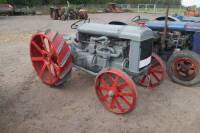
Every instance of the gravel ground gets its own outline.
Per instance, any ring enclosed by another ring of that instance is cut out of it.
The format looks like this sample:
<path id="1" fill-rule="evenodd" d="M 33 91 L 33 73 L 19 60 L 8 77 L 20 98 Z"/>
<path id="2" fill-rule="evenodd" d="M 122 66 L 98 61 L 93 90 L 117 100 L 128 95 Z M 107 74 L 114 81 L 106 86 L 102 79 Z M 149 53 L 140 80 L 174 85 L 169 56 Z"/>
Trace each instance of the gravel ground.
<path id="1" fill-rule="evenodd" d="M 58 21 L 50 20 L 48 16 L 30 16 L 8 17 L 0 17 L 0 50 L 0 133 L 85 133 L 168 133 L 199 133 L 200 129 L 200 86 L 190 87 L 185 87 L 172 83 L 166 76 L 166 80 L 154 91 L 150 91 L 144 88 L 138 87 L 138 97 L 137 106 L 135 110 L 125 115 L 116 115 L 105 110 L 98 100 L 94 88 L 94 77 L 83 72 L 79 71 L 73 71 L 73 75 L 70 81 L 69 81 L 59 88 L 55 88 L 44 85 L 38 78 L 33 70 L 29 57 L 29 41 L 32 34 L 38 30 L 44 30 L 48 28 L 58 31 L 61 33 L 74 33 L 75 31 L 70 29 L 70 25 L 75 21 Z M 122 14 L 91 14 L 90 17 L 93 22 L 106 23 L 112 20 L 119 20 L 128 21 L 137 14 L 124 13 Z M 144 15 L 148 18 L 156 17 L 153 15 Z"/>

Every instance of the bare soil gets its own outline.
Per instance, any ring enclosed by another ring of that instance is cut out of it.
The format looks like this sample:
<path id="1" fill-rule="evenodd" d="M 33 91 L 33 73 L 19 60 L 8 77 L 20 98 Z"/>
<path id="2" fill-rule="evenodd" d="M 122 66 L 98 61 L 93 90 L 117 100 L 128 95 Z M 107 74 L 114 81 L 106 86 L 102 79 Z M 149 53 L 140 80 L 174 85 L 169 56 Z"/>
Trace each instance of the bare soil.
<path id="1" fill-rule="evenodd" d="M 2 16 L 0 19 L 0 133 L 200 133 L 200 86 L 189 87 L 185 87 L 175 84 L 169 80 L 167 76 L 165 81 L 154 91 L 138 87 L 138 96 L 137 107 L 131 112 L 125 115 L 116 115 L 107 111 L 98 100 L 94 88 L 94 77 L 86 73 L 80 71 L 74 70 L 72 78 L 62 86 L 58 88 L 54 88 L 43 84 L 38 78 L 32 67 L 29 57 L 29 42 L 32 34 L 39 30 L 44 30 L 48 28 L 58 31 L 61 33 L 75 33 L 75 31 L 70 29 L 70 25 L 75 21 L 62 21 L 50 20 L 49 16 L 28 16 L 10 17 Z M 122 20 L 127 22 L 133 17 L 138 14 L 123 13 L 121 14 L 90 14 L 90 17 L 93 22 L 106 23 L 112 20 Z M 156 17 L 153 15 L 142 15 L 148 18 Z"/>

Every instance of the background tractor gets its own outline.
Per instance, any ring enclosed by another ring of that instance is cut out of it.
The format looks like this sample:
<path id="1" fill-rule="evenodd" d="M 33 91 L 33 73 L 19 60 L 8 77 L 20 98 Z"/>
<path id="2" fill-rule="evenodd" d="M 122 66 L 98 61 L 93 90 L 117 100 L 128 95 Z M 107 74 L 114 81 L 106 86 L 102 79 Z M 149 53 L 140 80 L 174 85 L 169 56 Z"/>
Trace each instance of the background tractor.
<path id="1" fill-rule="evenodd" d="M 123 13 L 124 11 L 120 8 L 122 7 L 120 7 L 115 3 L 108 3 L 107 8 L 106 7 L 105 12 L 110 13 Z"/>
<path id="2" fill-rule="evenodd" d="M 168 60 L 167 65 L 167 69 L 168 75 L 174 82 L 187 86 L 196 85 L 194 84 L 200 83 L 200 44 L 199 46 L 200 38 L 200 23 L 188 22 L 168 22 L 167 27 L 167 36 L 165 40 L 165 44 L 161 46 L 161 40 L 162 40 L 164 25 L 165 27 L 164 21 L 150 21 L 146 23 L 146 26 L 155 31 L 155 38 L 154 45 L 156 49 L 154 50 L 166 60 Z"/>
<path id="3" fill-rule="evenodd" d="M 80 8 L 75 8 L 77 9 L 70 8 L 70 4 L 71 3 L 67 2 L 68 6 L 67 7 L 63 7 L 55 6 L 50 7 L 50 17 L 55 20 L 68 20 L 83 19 L 88 19 L 88 13 L 86 9 Z"/>
<path id="4" fill-rule="evenodd" d="M 188 7 L 184 13 L 185 16 L 189 16 L 198 17 L 200 16 L 200 11 L 198 9 L 190 7 Z"/>

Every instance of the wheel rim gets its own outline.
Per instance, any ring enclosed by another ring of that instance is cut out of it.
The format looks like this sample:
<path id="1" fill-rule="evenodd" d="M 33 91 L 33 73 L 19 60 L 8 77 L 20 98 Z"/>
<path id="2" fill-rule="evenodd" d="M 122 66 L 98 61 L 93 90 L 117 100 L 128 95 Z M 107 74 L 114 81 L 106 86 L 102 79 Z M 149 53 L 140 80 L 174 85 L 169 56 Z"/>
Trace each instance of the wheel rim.
<path id="1" fill-rule="evenodd" d="M 196 61 L 190 58 L 179 58 L 175 59 L 175 60 L 172 66 L 173 74 L 174 72 L 175 77 L 183 81 L 190 81 L 192 80 L 197 76 L 198 72 L 198 65 Z"/>
<path id="2" fill-rule="evenodd" d="M 144 74 L 139 77 L 139 82 L 138 80 L 139 85 L 146 87 L 150 89 L 153 89 L 159 85 L 160 85 L 160 83 L 164 80 L 165 68 L 163 61 L 155 54 L 152 54 L 152 59 L 151 64 L 147 72 L 147 73 Z"/>
<path id="3" fill-rule="evenodd" d="M 57 34 L 58 33 L 49 32 L 45 34 L 44 34 L 40 32 L 34 35 L 33 35 L 32 39 L 30 43 L 30 53 L 32 64 L 40 79 L 45 83 L 49 85 L 53 85 L 60 81 L 61 80 L 71 71 L 71 64 L 72 58 L 68 47 L 64 41 L 61 35 Z"/>
<path id="4" fill-rule="evenodd" d="M 96 84 L 95 86 L 97 95 L 100 101 L 101 101 L 105 108 L 107 108 L 109 111 L 120 114 L 126 113 L 130 111 L 135 107 L 136 99 L 136 95 L 135 86 L 132 80 L 124 73 L 119 70 L 113 69 L 103 69 L 98 75 L 96 79 Z"/>

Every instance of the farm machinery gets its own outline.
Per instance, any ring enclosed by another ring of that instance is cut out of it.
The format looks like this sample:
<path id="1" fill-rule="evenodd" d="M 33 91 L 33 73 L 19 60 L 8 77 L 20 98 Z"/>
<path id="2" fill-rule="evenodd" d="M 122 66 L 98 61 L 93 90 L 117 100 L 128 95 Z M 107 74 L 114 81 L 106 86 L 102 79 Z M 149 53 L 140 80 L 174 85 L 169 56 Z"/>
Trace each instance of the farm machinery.
<path id="1" fill-rule="evenodd" d="M 132 19 L 130 24 L 124 23 L 126 22 L 113 21 L 108 24 L 119 25 L 138 25 L 150 28 L 154 33 L 154 47 L 153 51 L 162 57 L 167 63 L 167 69 L 168 75 L 172 81 L 173 81 L 182 85 L 187 86 L 191 86 L 200 83 L 200 43 L 199 45 L 200 39 L 200 23 L 196 21 L 197 22 L 192 22 L 193 18 L 192 20 L 189 16 L 186 21 L 182 21 L 179 19 L 174 17 L 168 16 L 167 28 L 167 32 L 165 38 L 164 37 L 165 32 L 164 34 L 165 23 L 164 21 L 165 17 L 159 17 L 154 20 L 142 19 L 141 20 L 140 16 L 136 16 L 136 17 Z"/>
<path id="2" fill-rule="evenodd" d="M 86 9 L 80 8 L 75 8 L 77 9 L 70 8 L 70 4 L 67 0 L 67 7 L 62 7 L 54 6 L 50 7 L 50 15 L 51 19 L 56 20 L 68 20 L 83 19 L 88 19 L 88 11 Z"/>
<path id="3" fill-rule="evenodd" d="M 187 8 L 185 12 L 184 13 L 185 16 L 189 16 L 198 17 L 200 16 L 200 11 L 197 9 L 195 9 L 191 7 L 192 8 Z"/>
<path id="4" fill-rule="evenodd" d="M 154 36 L 152 30 L 146 27 L 114 25 L 106 24 L 90 23 L 86 22 L 81 24 L 78 22 L 80 24 L 74 23 L 71 28 L 77 28 L 77 33 L 75 37 L 71 37 L 67 35 L 62 35 L 56 32 L 49 30 L 43 32 L 39 32 L 33 35 L 30 44 L 30 53 L 32 64 L 39 78 L 47 85 L 56 86 L 60 85 L 67 81 L 72 73 L 72 67 L 74 67 L 90 74 L 96 76 L 95 85 L 96 93 L 98 98 L 104 106 L 105 108 L 114 113 L 121 114 L 129 112 L 135 107 L 137 96 L 136 87 L 135 83 L 148 88 L 152 90 L 160 84 L 164 79 L 165 70 L 163 61 L 157 55 L 152 52 L 153 48 L 153 40 Z"/>
<path id="5" fill-rule="evenodd" d="M 162 41 L 164 41 L 164 45 L 161 45 L 163 34 L 163 30 L 165 26 L 164 21 L 150 21 L 146 23 L 146 26 L 155 31 L 156 37 L 154 44 L 157 52 L 160 55 L 164 57 L 168 60 L 167 67 L 168 76 L 175 82 L 183 85 L 188 86 L 194 85 L 198 83 L 200 83 L 200 44 L 199 46 L 200 38 L 200 23 L 188 22 L 168 22 L 167 30 L 168 30 L 166 39 Z"/>
<path id="6" fill-rule="evenodd" d="M 106 9 L 105 8 L 105 12 L 110 13 L 123 13 L 124 11 L 115 3 L 108 3 L 108 5 Z"/>

